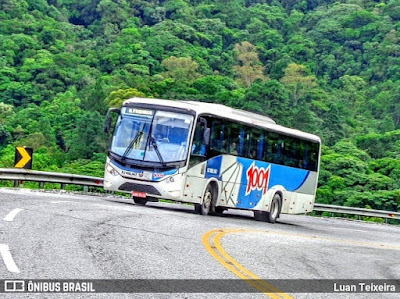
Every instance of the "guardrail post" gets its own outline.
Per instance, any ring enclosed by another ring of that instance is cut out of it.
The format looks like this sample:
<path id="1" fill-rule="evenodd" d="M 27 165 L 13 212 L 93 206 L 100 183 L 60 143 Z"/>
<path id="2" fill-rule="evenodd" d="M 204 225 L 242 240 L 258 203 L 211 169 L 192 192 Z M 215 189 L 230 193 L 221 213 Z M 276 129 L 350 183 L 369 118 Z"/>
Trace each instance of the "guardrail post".
<path id="1" fill-rule="evenodd" d="M 61 184 L 61 189 L 65 190 L 64 189 L 66 188 L 66 184 L 64 183 Z"/>
<path id="2" fill-rule="evenodd" d="M 39 189 L 44 189 L 44 182 L 39 182 Z"/>
<path id="3" fill-rule="evenodd" d="M 84 188 L 83 186 L 84 192 L 88 192 L 89 191 L 89 187 L 88 186 L 84 186 Z"/>
<path id="4" fill-rule="evenodd" d="M 19 181 L 18 180 L 14 180 L 14 186 L 15 188 L 19 187 Z"/>

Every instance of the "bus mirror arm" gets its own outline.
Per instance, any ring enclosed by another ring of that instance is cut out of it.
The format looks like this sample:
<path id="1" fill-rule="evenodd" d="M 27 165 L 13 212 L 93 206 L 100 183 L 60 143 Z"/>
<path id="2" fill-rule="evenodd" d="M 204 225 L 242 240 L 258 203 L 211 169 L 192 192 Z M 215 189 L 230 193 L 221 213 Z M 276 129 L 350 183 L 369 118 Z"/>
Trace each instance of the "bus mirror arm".
<path id="1" fill-rule="evenodd" d="M 110 114 L 112 113 L 110 112 L 117 113 L 119 116 L 120 112 L 120 109 L 116 108 L 109 108 L 106 115 L 106 121 L 105 125 L 104 130 L 105 133 L 109 133 L 111 128 L 111 123 L 112 119 Z"/>

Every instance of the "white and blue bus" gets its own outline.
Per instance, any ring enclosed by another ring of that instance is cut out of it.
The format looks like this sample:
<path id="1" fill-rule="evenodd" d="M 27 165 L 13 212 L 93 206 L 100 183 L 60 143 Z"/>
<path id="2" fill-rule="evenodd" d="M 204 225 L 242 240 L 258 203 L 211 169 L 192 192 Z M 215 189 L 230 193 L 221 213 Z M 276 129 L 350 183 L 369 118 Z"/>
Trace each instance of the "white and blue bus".
<path id="1" fill-rule="evenodd" d="M 133 98 L 125 101 L 120 109 L 112 108 L 107 114 L 106 132 L 111 131 L 111 111 L 119 114 L 115 124 L 106 162 L 104 188 L 111 191 L 127 192 L 131 194 L 135 203 L 143 205 L 150 201 L 163 199 L 194 204 L 197 212 L 205 216 L 211 212 L 220 213 L 228 209 L 237 209 L 252 210 L 256 220 L 274 223 L 281 213 L 294 214 L 307 213 L 313 210 L 318 179 L 321 141 L 318 136 L 282 126 L 277 124 L 271 119 L 262 115 L 231 108 L 218 104 L 189 101 L 175 101 L 154 99 Z"/>

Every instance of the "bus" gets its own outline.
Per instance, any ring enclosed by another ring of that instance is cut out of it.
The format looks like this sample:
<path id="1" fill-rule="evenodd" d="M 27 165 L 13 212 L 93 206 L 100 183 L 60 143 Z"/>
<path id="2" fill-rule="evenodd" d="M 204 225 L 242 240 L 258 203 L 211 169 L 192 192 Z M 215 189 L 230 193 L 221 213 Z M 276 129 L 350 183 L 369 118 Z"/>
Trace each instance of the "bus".
<path id="1" fill-rule="evenodd" d="M 214 213 L 219 214 L 228 209 L 239 209 L 253 211 L 255 220 L 274 223 L 282 213 L 297 214 L 311 212 L 314 206 L 319 170 L 321 141 L 318 136 L 276 124 L 271 118 L 258 114 L 228 107 L 220 104 L 191 101 L 176 101 L 148 98 L 133 98 L 125 101 L 120 109 L 110 107 L 106 117 L 105 132 L 112 133 L 105 169 L 104 186 L 106 190 L 130 193 L 135 203 L 141 205 L 161 199 L 194 204 L 195 211 L 203 215 Z M 114 111 L 118 115 L 113 126 L 111 115 Z"/>

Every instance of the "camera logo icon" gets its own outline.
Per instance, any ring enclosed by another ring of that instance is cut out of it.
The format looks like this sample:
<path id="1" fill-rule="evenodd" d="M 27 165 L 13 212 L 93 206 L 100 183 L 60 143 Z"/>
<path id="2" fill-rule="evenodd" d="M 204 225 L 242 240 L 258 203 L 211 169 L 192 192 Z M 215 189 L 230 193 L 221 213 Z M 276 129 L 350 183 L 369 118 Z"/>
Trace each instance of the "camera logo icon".
<path id="1" fill-rule="evenodd" d="M 4 283 L 4 291 L 7 292 L 24 292 L 25 290 L 25 281 L 21 280 L 5 280 Z"/>

